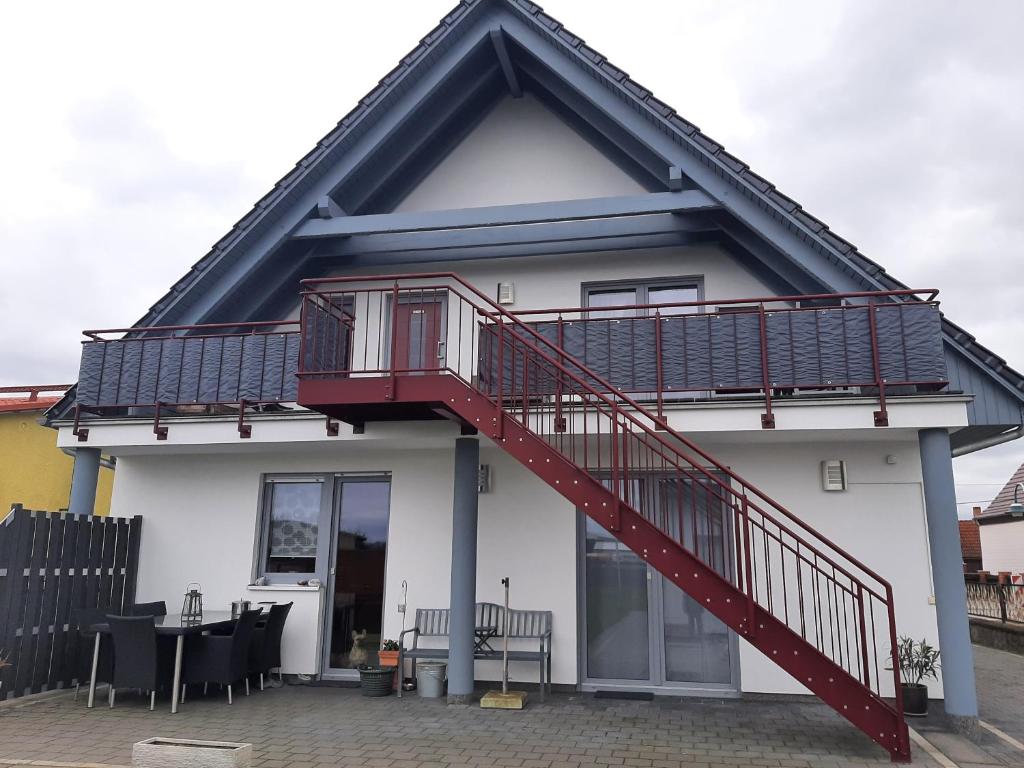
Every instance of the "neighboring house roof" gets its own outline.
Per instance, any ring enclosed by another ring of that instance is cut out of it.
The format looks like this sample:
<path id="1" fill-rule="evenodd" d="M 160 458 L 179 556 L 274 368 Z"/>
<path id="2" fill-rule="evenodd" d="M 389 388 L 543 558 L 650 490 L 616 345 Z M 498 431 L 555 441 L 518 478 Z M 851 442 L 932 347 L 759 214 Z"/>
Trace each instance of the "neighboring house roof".
<path id="1" fill-rule="evenodd" d="M 1014 490 L 1018 483 L 1024 483 L 1024 463 L 1014 473 L 992 501 L 986 508 L 983 514 L 976 518 L 981 525 L 1003 522 L 1008 522 L 1022 519 L 1010 517 L 1009 510 L 1014 498 Z M 1018 496 L 1024 504 L 1024 492 Z"/>
<path id="2" fill-rule="evenodd" d="M 7 386 L 0 387 L 0 413 L 43 411 L 64 399 L 66 393 L 72 389 L 72 385 L 61 384 L 63 385 L 41 385 Z M 63 394 L 41 394 L 61 392 Z"/>
<path id="3" fill-rule="evenodd" d="M 534 3 L 524 0 L 463 0 L 325 136 L 162 297 L 138 323 L 138 327 L 186 321 L 173 315 L 176 304 L 205 278 L 226 272 L 234 255 L 244 253 L 246 241 L 267 226 L 280 202 L 298 195 L 323 174 L 346 149 L 349 141 L 363 135 L 373 123 L 375 116 L 397 100 L 409 86 L 409 82 L 431 56 L 452 46 L 459 30 L 478 9 L 497 5 L 515 14 L 555 48 L 628 103 L 648 121 L 657 124 L 661 131 L 715 172 L 799 238 L 857 282 L 860 290 L 896 290 L 909 287 L 888 274 L 880 265 L 860 253 L 854 245 L 843 238 L 735 156 L 639 83 Z M 946 341 L 987 373 L 1003 389 L 1024 403 L 1024 377 L 959 326 L 944 319 Z M 53 411 L 60 413 L 74 400 L 71 392 L 66 403 Z M 186 322 L 202 322 L 196 317 Z M 727 208 L 733 202 L 722 200 Z"/>
<path id="4" fill-rule="evenodd" d="M 962 557 L 965 562 L 973 560 L 981 561 L 982 557 L 982 553 L 980 531 L 979 527 L 975 520 L 959 520 L 959 527 Z"/>
<path id="5" fill-rule="evenodd" d="M 61 398 L 56 396 L 48 396 L 44 397 L 39 397 L 33 400 L 26 398 L 0 398 L 0 413 L 39 411 L 47 409 L 52 405 L 58 402 Z"/>

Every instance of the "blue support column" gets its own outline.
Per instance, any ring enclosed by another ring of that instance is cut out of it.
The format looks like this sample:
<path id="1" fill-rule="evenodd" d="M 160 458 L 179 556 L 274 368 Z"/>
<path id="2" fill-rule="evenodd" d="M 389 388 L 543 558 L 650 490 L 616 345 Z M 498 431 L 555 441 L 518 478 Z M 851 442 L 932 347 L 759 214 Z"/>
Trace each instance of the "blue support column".
<path id="1" fill-rule="evenodd" d="M 450 623 L 448 673 L 448 703 L 470 703 L 474 689 L 474 642 L 477 560 L 479 441 L 474 437 L 461 437 L 456 439 L 454 471 L 453 526 L 451 566 Z"/>
<path id="2" fill-rule="evenodd" d="M 945 429 L 925 429 L 919 431 L 919 442 L 933 576 L 946 713 L 963 727 L 969 729 L 976 725 L 978 713 L 972 650 L 966 607 L 966 592 L 963 574 L 949 434 Z"/>
<path id="3" fill-rule="evenodd" d="M 69 506 L 69 513 L 76 515 L 91 515 L 94 511 L 98 478 L 100 467 L 101 452 L 99 448 L 77 447 L 75 451 Z"/>

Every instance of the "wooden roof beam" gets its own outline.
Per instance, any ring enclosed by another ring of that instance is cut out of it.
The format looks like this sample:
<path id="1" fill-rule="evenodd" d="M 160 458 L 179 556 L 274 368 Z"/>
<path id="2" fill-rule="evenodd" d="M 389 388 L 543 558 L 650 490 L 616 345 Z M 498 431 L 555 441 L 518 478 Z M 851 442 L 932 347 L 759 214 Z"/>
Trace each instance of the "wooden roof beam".
<path id="1" fill-rule="evenodd" d="M 501 26 L 490 28 L 489 35 L 502 71 L 506 80 L 512 98 L 520 98 L 524 94 L 516 74 L 505 40 L 504 33 Z"/>
<path id="2" fill-rule="evenodd" d="M 721 206 L 708 195 L 698 189 L 637 195 L 434 211 L 361 215 L 307 220 L 293 233 L 296 239 L 323 238 L 344 236 L 463 229 L 640 216 L 667 213 L 692 213 L 717 209 Z"/>

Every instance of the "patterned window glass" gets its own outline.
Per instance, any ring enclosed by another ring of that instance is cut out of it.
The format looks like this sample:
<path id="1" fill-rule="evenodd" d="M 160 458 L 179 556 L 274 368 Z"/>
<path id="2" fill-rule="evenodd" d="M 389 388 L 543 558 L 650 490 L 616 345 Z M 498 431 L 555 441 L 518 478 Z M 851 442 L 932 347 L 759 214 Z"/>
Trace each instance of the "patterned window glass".
<path id="1" fill-rule="evenodd" d="M 269 573 L 314 573 L 316 569 L 316 560 L 322 489 L 322 483 L 313 481 L 270 482 L 268 546 L 265 571 Z"/>

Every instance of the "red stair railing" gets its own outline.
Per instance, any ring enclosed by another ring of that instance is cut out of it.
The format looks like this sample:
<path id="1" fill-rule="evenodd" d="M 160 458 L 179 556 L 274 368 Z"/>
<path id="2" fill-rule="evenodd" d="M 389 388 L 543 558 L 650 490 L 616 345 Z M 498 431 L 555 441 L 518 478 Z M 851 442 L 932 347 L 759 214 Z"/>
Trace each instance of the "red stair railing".
<path id="1" fill-rule="evenodd" d="M 898 665 L 887 664 L 896 641 L 892 588 L 886 580 L 679 433 L 638 402 L 621 392 L 461 278 L 449 273 L 328 279 L 305 282 L 300 378 L 389 378 L 386 398 L 395 398 L 397 378 L 432 375 L 455 376 L 494 409 L 490 424 L 476 423 L 500 444 L 514 432 L 542 442 L 550 452 L 545 463 L 559 457 L 609 490 L 611 502 L 583 511 L 617 536 L 638 541 L 622 527 L 649 524 L 663 554 L 669 552 L 668 544 L 707 567 L 744 605 L 746 617 L 735 624 L 744 637 L 771 658 L 781 650 L 759 642 L 759 632 L 773 632 L 772 646 L 778 646 L 775 621 L 784 628 L 785 653 L 815 652 L 829 664 L 828 687 L 824 680 L 798 679 L 867 733 L 864 718 L 849 711 L 850 702 L 885 713 L 883 730 L 875 717 L 869 735 L 899 760 L 909 759 L 908 738 L 903 716 Z M 306 328 L 324 328 L 324 317 L 344 316 L 347 364 L 337 369 L 308 363 L 339 358 L 328 346 L 343 333 L 308 332 Z M 687 590 L 676 565 L 644 547 L 630 545 L 668 577 Z M 792 660 L 772 659 L 793 671 Z M 868 703 L 843 691 L 866 694 Z M 569 477 L 549 483 L 579 483 Z"/>

